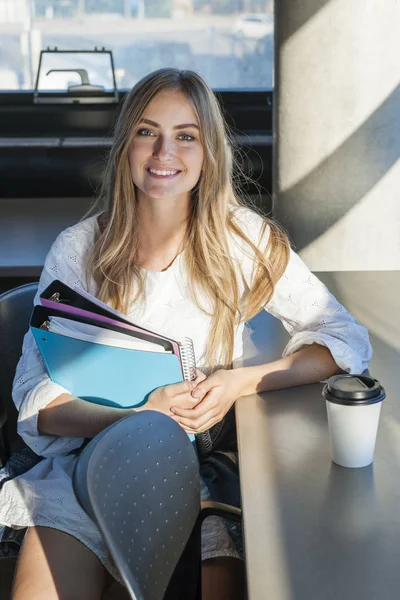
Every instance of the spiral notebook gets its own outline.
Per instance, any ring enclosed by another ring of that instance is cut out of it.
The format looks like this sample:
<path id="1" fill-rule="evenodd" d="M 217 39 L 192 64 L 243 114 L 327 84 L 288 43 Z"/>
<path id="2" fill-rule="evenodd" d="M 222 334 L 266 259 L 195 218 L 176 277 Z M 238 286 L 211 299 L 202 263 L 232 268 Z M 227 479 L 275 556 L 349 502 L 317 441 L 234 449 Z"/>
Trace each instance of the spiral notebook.
<path id="1" fill-rule="evenodd" d="M 50 378 L 70 391 L 73 395 L 96 403 L 127 408 L 143 405 L 153 390 L 165 385 L 195 378 L 195 364 L 193 344 L 188 337 L 179 342 L 130 322 L 125 317 L 86 293 L 70 288 L 61 282 L 55 280 L 41 295 L 42 306 L 36 306 L 32 314 L 30 326 Z"/>

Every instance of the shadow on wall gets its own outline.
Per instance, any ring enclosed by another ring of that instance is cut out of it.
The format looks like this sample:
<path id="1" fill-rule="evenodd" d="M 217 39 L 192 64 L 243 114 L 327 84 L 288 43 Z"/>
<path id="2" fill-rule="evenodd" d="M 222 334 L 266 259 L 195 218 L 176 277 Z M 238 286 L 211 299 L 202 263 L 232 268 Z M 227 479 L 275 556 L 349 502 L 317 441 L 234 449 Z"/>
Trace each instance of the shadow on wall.
<path id="1" fill-rule="evenodd" d="M 398 302 L 396 293 L 400 278 L 395 271 L 360 271 L 356 272 L 350 271 L 315 273 L 320 280 L 327 286 L 329 290 L 358 321 L 368 329 L 372 345 L 381 362 L 399 360 L 393 351 L 400 353 L 400 321 L 398 315 Z M 374 362 L 377 357 L 373 357 Z"/>
<path id="2" fill-rule="evenodd" d="M 296 240 L 296 251 L 300 251 L 328 230 L 366 196 L 365 195 L 381 180 L 400 158 L 400 143 L 398 136 L 400 125 L 400 84 L 362 125 L 333 153 L 304 178 L 289 189 L 279 193 L 279 202 L 276 206 L 276 215 L 280 221 L 290 232 L 291 237 Z M 287 216 L 285 207 L 296 198 L 296 212 L 295 219 Z M 330 198 L 335 198 L 335 202 L 330 203 L 328 211 L 320 192 L 322 188 L 328 189 Z M 342 177 L 338 178 L 336 173 L 342 173 Z M 369 169 L 364 168 L 366 164 L 371 165 Z M 347 185 L 352 180 L 352 186 Z"/>
<path id="3" fill-rule="evenodd" d="M 314 17 L 316 13 L 323 9 L 332 0 L 320 0 L 318 8 L 316 6 L 316 2 L 298 2 L 300 3 L 293 2 L 290 7 L 290 18 L 289 23 L 285 23 L 284 31 L 279 31 L 280 43 L 282 45 L 293 35 L 300 29 L 310 20 Z M 275 9 L 275 22 L 279 24 L 280 18 L 280 3 L 279 0 L 274 3 Z M 275 27 L 275 37 L 277 34 L 277 27 Z"/>

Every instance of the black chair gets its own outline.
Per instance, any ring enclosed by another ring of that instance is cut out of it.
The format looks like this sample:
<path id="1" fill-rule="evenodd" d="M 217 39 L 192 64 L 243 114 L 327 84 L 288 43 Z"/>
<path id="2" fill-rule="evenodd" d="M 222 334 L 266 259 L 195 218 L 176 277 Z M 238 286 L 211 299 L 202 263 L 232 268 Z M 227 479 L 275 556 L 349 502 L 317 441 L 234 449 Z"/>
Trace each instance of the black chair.
<path id="1" fill-rule="evenodd" d="M 200 507 L 200 481 L 197 457 L 193 446 L 184 430 L 172 419 L 156 411 L 143 411 L 131 415 L 112 425 L 92 439 L 82 452 L 75 469 L 73 479 L 75 493 L 82 507 L 98 525 L 104 537 L 117 567 L 132 599 L 137 600 L 189 600 L 201 598 L 201 523 L 208 515 L 216 515 L 241 522 L 241 509 L 214 502 L 204 502 Z"/>
<path id="2" fill-rule="evenodd" d="M 29 327 L 29 321 L 33 306 L 33 299 L 37 291 L 38 283 L 34 282 L 9 290 L 0 296 L 0 407 L 0 467 L 4 464 L 10 455 L 11 451 L 24 446 L 23 442 L 17 434 L 17 412 L 12 400 L 12 385 L 17 364 L 22 352 L 22 344 L 24 336 Z"/>

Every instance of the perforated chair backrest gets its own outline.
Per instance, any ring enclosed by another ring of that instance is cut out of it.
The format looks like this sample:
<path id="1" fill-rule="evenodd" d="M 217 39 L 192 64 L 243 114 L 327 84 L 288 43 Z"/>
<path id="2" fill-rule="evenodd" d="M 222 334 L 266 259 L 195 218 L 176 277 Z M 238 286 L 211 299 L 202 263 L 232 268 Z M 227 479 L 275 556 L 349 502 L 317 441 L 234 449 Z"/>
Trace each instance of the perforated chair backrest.
<path id="1" fill-rule="evenodd" d="M 33 300 L 39 284 L 34 282 L 14 288 L 4 293 L 0 297 L 0 396 L 0 403 L 5 409 L 7 415 L 6 430 L 6 436 L 11 445 L 17 437 L 16 430 L 17 412 L 13 403 L 11 394 L 13 381 L 17 364 L 22 353 L 22 346 L 24 335 L 28 332 L 30 318 L 33 308 Z"/>
<path id="2" fill-rule="evenodd" d="M 144 411 L 136 413 L 117 422 L 95 437 L 82 452 L 75 469 L 73 480 L 76 495 L 84 509 L 99 526 L 116 564 L 132 598 L 139 600 L 162 600 L 173 572 L 195 525 L 200 509 L 200 486 L 197 457 L 192 444 L 183 429 L 172 419 L 161 413 L 153 411 Z"/>

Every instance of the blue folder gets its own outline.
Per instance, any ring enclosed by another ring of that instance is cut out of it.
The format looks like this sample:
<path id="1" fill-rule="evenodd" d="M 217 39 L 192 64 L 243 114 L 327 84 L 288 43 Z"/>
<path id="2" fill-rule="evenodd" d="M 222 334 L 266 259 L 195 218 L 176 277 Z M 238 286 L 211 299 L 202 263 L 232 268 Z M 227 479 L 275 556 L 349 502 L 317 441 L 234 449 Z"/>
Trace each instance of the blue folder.
<path id="1" fill-rule="evenodd" d="M 148 395 L 158 387 L 183 381 L 182 371 L 178 357 L 171 353 L 144 351 L 104 345 L 72 338 L 31 326 L 32 332 L 45 364 L 49 376 L 51 380 L 66 388 L 74 396 L 103 405 L 128 408 L 143 405 L 147 400 Z"/>

